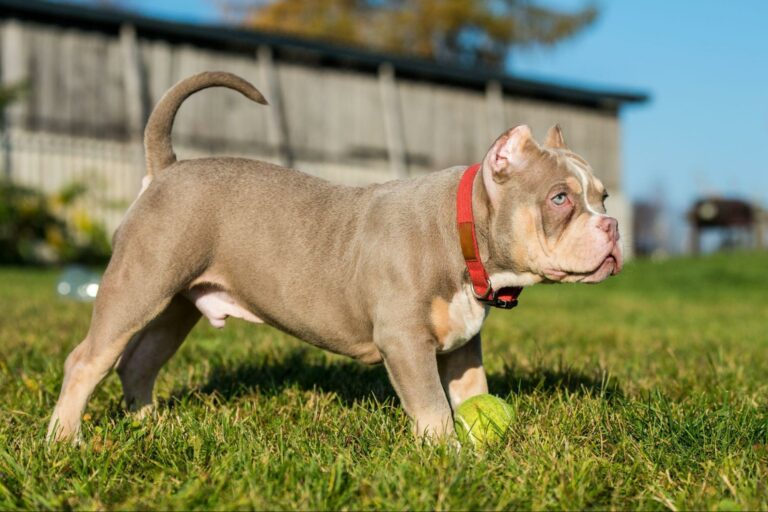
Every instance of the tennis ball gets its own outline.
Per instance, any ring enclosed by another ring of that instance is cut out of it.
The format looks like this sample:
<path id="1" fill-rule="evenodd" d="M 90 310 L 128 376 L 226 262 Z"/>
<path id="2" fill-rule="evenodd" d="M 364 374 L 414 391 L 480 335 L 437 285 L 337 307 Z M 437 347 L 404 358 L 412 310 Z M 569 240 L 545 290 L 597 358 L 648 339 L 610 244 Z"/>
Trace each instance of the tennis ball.
<path id="1" fill-rule="evenodd" d="M 473 397 L 463 402 L 454 412 L 455 427 L 459 441 L 463 444 L 469 442 L 474 446 L 487 446 L 499 442 L 514 419 L 514 410 L 506 401 L 489 394 L 481 394 Z"/>

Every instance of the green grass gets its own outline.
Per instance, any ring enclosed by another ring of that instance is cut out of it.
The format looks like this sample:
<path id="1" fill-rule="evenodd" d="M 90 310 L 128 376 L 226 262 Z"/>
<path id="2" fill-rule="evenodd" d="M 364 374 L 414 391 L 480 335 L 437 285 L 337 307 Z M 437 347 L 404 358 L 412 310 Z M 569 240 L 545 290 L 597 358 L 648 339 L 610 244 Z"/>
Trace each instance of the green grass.
<path id="1" fill-rule="evenodd" d="M 316 350 L 272 329 L 233 321 L 222 332 L 200 324 L 162 373 L 157 386 L 158 414 L 140 423 L 122 412 L 119 379 L 110 375 L 91 399 L 84 425 L 84 446 L 47 448 L 43 440 L 47 420 L 57 395 L 64 357 L 86 332 L 91 305 L 60 301 L 53 293 L 56 272 L 0 268 L 0 508 L 153 509 L 251 508 L 306 509 L 504 509 L 768 509 L 768 254 L 749 253 L 631 264 L 622 275 L 598 286 L 541 286 L 525 291 L 519 309 L 493 312 L 483 332 L 491 392 L 507 399 L 519 415 L 501 447 L 481 453 L 420 445 L 410 436 L 409 425 L 381 367 L 369 367 Z"/>

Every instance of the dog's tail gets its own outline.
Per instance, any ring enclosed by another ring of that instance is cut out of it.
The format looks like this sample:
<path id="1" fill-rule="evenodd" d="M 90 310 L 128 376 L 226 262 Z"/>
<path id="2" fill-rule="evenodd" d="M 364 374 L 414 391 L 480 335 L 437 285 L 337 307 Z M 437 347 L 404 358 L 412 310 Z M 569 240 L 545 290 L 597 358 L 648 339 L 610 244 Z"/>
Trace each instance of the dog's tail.
<path id="1" fill-rule="evenodd" d="M 261 93 L 249 82 L 233 74 L 219 71 L 217 72 L 205 72 L 183 79 L 166 92 L 154 109 L 149 119 L 145 130 L 144 139 L 148 178 L 151 179 L 154 174 L 176 162 L 176 156 L 172 147 L 171 132 L 176 114 L 183 101 L 191 95 L 200 90 L 212 87 L 225 87 L 236 90 L 245 96 L 258 103 L 266 105 L 267 102 Z"/>

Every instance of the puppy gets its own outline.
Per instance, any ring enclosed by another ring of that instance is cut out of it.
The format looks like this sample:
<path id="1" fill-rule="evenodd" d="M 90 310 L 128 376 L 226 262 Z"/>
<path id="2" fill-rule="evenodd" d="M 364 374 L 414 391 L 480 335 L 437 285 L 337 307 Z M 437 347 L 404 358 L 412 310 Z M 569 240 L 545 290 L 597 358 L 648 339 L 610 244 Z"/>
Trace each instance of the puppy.
<path id="1" fill-rule="evenodd" d="M 567 149 L 559 126 L 551 127 L 543 144 L 536 143 L 528 126 L 518 126 L 499 136 L 478 165 L 456 167 L 415 178 L 360 188 L 336 185 L 298 171 L 248 159 L 219 157 L 177 161 L 171 145 L 171 130 L 177 110 L 189 95 L 214 85 L 234 89 L 258 103 L 267 104 L 262 95 L 247 81 L 224 72 L 205 72 L 179 82 L 158 102 L 145 131 L 147 174 L 141 194 L 128 211 L 113 240 L 113 254 L 103 278 L 86 338 L 67 357 L 61 392 L 48 428 L 49 440 L 76 439 L 87 400 L 97 385 L 116 364 L 128 408 L 136 410 L 151 405 L 155 377 L 202 315 L 219 328 L 229 316 L 266 323 L 314 345 L 371 364 L 383 362 L 417 436 L 440 438 L 453 433 L 452 411 L 464 400 L 488 390 L 482 363 L 480 330 L 491 307 L 513 307 L 521 287 L 539 283 L 572 282 L 595 283 L 621 271 L 622 261 L 617 222 L 605 213 L 606 190 L 584 159 Z"/>

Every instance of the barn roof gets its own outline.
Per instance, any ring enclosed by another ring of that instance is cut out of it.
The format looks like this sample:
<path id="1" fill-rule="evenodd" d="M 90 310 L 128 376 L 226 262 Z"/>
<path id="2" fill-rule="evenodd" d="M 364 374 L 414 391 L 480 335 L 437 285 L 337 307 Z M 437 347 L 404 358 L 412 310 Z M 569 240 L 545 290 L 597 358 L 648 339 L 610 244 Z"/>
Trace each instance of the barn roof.
<path id="1" fill-rule="evenodd" d="M 37 0 L 0 0 L 0 16 L 7 18 L 17 17 L 52 24 L 116 33 L 121 24 L 131 23 L 142 37 L 161 39 L 242 53 L 253 53 L 258 46 L 265 45 L 271 47 L 277 59 L 301 61 L 308 64 L 375 72 L 382 63 L 390 63 L 399 77 L 483 90 L 490 81 L 498 82 L 506 94 L 612 110 L 629 103 L 641 103 L 648 100 L 648 96 L 641 92 L 608 90 L 562 85 L 545 81 L 526 79 L 487 69 L 448 65 L 427 60 L 369 51 L 309 39 L 244 29 L 223 25 L 207 25 L 171 22 L 143 16 L 127 11 Z"/>

